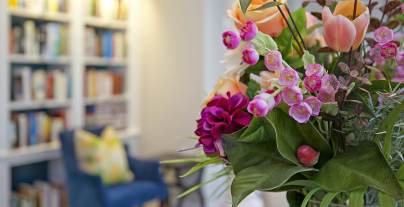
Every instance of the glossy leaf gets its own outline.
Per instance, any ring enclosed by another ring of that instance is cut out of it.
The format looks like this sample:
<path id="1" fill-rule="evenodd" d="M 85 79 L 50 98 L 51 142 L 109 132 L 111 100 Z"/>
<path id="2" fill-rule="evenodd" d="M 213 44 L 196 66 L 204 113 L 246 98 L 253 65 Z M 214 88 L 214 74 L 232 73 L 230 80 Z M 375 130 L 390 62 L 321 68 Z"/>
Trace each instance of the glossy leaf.
<path id="1" fill-rule="evenodd" d="M 349 198 L 349 207 L 363 207 L 364 205 L 365 197 L 364 197 L 366 190 L 366 188 L 362 188 L 364 189 L 359 189 L 350 193 Z"/>
<path id="2" fill-rule="evenodd" d="M 239 0 L 240 7 L 243 13 L 244 14 L 245 14 L 248 8 L 252 1 L 253 0 Z"/>
<path id="3" fill-rule="evenodd" d="M 254 117 L 247 129 L 243 132 L 238 140 L 242 142 L 252 142 L 257 143 L 261 142 L 268 141 L 270 138 L 275 139 L 275 132 L 271 125 L 270 124 L 265 118 L 258 117 Z"/>
<path id="4" fill-rule="evenodd" d="M 394 198 L 381 192 L 378 194 L 379 202 L 379 206 L 382 207 L 394 207 L 396 206 L 396 202 Z"/>
<path id="5" fill-rule="evenodd" d="M 338 107 L 337 103 L 336 102 L 332 102 L 330 103 L 326 103 L 322 104 L 321 109 L 321 111 L 325 113 L 330 115 L 335 116 L 337 115 L 339 110 Z"/>
<path id="6" fill-rule="evenodd" d="M 260 32 L 258 32 L 257 36 L 252 40 L 252 44 L 253 43 L 255 48 L 258 52 L 259 54 L 263 56 L 266 55 L 269 50 L 278 50 L 278 47 L 276 43 L 272 38 L 272 37 L 264 33 Z M 271 3 L 273 3 L 272 1 Z"/>
<path id="7" fill-rule="evenodd" d="M 347 149 L 345 152 L 339 154 L 330 160 L 321 167 L 319 173 L 314 177 L 313 181 L 329 192 L 349 192 L 363 188 L 372 187 L 396 198 L 400 198 L 404 195 L 401 189 L 397 179 L 383 155 L 376 144 L 372 142 L 362 142 L 358 146 Z"/>
<path id="8" fill-rule="evenodd" d="M 256 97 L 258 91 L 260 90 L 260 86 L 256 81 L 252 80 L 251 80 L 248 82 L 247 95 L 251 101 L 255 95 Z"/>
<path id="9" fill-rule="evenodd" d="M 327 193 L 323 198 L 323 199 L 320 204 L 320 207 L 327 207 L 331 204 L 332 200 L 340 193 Z"/>
<path id="10" fill-rule="evenodd" d="M 301 207 L 306 207 L 310 200 L 315 194 L 316 193 L 320 190 L 322 189 L 320 188 L 314 188 L 316 189 L 312 189 L 306 196 L 303 201 L 301 205 Z"/>
<path id="11" fill-rule="evenodd" d="M 310 52 L 306 50 L 305 52 L 304 50 L 303 59 L 304 67 L 306 68 L 308 64 L 314 64 L 315 62 L 315 58 Z"/>

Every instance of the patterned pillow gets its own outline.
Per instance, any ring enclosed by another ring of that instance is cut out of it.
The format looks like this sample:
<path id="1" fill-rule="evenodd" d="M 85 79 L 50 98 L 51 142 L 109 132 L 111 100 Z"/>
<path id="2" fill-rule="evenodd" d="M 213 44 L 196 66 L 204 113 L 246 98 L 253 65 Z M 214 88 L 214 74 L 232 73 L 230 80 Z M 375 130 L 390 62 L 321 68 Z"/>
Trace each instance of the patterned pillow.
<path id="1" fill-rule="evenodd" d="M 93 175 L 100 176 L 105 185 L 111 185 L 126 182 L 130 182 L 135 178 L 129 168 L 125 150 L 123 145 L 117 135 L 114 129 L 110 128 L 106 128 L 102 133 L 100 137 L 85 131 L 81 130 L 76 131 L 75 138 L 75 149 L 80 169 L 89 174 Z"/>

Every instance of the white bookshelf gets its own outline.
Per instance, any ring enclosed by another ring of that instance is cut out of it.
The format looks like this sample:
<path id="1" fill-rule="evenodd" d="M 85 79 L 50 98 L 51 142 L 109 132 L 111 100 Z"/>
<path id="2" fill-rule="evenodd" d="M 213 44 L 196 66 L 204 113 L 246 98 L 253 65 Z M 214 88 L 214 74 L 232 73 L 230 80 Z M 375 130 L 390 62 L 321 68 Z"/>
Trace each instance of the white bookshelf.
<path id="1" fill-rule="evenodd" d="M 0 107 L 0 206 L 9 207 L 9 196 L 11 192 L 11 171 L 12 167 L 45 161 L 59 160 L 61 156 L 59 142 L 44 143 L 15 149 L 10 147 L 8 142 L 8 124 L 12 113 L 22 111 L 32 111 L 44 109 L 64 109 L 68 112 L 69 127 L 74 128 L 84 127 L 86 118 L 85 111 L 87 106 L 108 103 L 126 102 L 127 110 L 127 128 L 119 131 L 119 135 L 124 141 L 129 143 L 138 138 L 141 133 L 138 122 L 139 100 L 138 72 L 135 47 L 137 34 L 134 16 L 130 15 L 128 21 L 114 20 L 109 20 L 83 15 L 85 7 L 82 1 L 68 0 L 69 6 L 67 13 L 34 12 L 23 9 L 9 9 L 6 1 L 1 0 L 0 6 Z M 8 35 L 12 19 L 25 19 L 37 22 L 53 22 L 67 25 L 69 29 L 68 38 L 68 55 L 57 57 L 29 56 L 18 54 L 9 54 Z M 67 71 L 70 76 L 70 97 L 65 100 L 23 101 L 12 101 L 10 97 L 11 75 L 13 65 L 41 65 L 60 68 Z M 85 27 L 92 27 L 105 30 L 121 31 L 125 33 L 127 55 L 132 58 L 111 59 L 96 57 L 87 57 L 85 53 Z M 84 94 L 84 75 L 87 67 L 102 67 L 123 70 L 125 79 L 124 94 L 106 97 L 86 98 Z M 135 6 L 137 1 L 130 1 L 129 8 Z"/>

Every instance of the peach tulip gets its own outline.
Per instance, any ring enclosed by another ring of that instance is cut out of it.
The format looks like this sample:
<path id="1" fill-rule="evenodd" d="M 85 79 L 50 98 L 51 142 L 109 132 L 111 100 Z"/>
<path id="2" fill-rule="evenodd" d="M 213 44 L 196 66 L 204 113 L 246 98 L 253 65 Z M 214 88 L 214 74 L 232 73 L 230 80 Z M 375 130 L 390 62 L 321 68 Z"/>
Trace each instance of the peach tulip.
<path id="1" fill-rule="evenodd" d="M 326 42 L 329 47 L 337 51 L 342 52 L 348 52 L 351 48 L 356 49 L 359 47 L 363 40 L 370 22 L 369 9 L 359 0 L 357 2 L 357 7 L 356 18 L 353 18 L 354 5 L 355 0 L 343 0 L 338 3 L 333 14 L 328 7 L 324 7 L 322 14 L 322 17 L 324 25 L 324 37 Z"/>
<path id="2" fill-rule="evenodd" d="M 247 86 L 235 78 L 229 77 L 221 77 L 216 84 L 213 90 L 204 101 L 204 105 L 210 101 L 215 95 L 220 95 L 226 97 L 228 92 L 230 95 L 234 95 L 238 93 L 246 94 L 247 88 Z"/>
<path id="3" fill-rule="evenodd" d="M 234 21 L 237 28 L 239 29 L 245 24 L 247 20 L 251 20 L 255 22 L 261 32 L 265 33 L 273 37 L 278 36 L 287 25 L 279 11 L 277 7 L 273 7 L 269 8 L 263 10 L 253 11 L 252 10 L 259 7 L 265 3 L 274 1 L 272 0 L 252 0 L 252 1 L 245 15 L 242 11 L 241 12 L 239 1 L 236 1 L 232 9 L 228 11 L 229 15 Z M 286 3 L 286 0 L 277 0 L 281 3 Z"/>

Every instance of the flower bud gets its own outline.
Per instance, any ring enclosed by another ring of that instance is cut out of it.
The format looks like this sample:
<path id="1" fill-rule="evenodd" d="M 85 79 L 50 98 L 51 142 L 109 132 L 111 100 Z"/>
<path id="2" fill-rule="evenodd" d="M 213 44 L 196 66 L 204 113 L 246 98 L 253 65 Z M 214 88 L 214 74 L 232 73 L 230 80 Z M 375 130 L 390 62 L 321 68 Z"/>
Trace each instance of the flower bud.
<path id="1" fill-rule="evenodd" d="M 255 49 L 251 47 L 246 47 L 242 52 L 242 58 L 244 62 L 250 65 L 254 65 L 258 62 L 259 58 L 259 54 L 258 53 Z"/>
<path id="2" fill-rule="evenodd" d="M 307 145 L 303 145 L 299 147 L 297 151 L 297 157 L 299 161 L 303 166 L 307 167 L 311 167 L 317 164 L 319 157 L 320 153 L 315 150 L 311 147 Z"/>
<path id="3" fill-rule="evenodd" d="M 252 41 L 250 40 L 254 39 L 258 32 L 258 28 L 254 22 L 249 20 L 250 21 L 247 21 L 245 25 L 241 28 L 240 29 L 240 36 L 242 40 L 247 41 Z"/>
<path id="4" fill-rule="evenodd" d="M 223 43 L 227 48 L 228 49 L 233 49 L 237 48 L 240 43 L 240 39 L 238 35 L 235 32 L 231 31 L 227 31 L 222 34 L 223 39 Z"/>
<path id="5" fill-rule="evenodd" d="M 271 71 L 280 71 L 282 68 L 283 70 L 282 60 L 282 56 L 280 52 L 275 50 L 270 50 L 265 56 L 264 62 L 267 69 Z"/>

